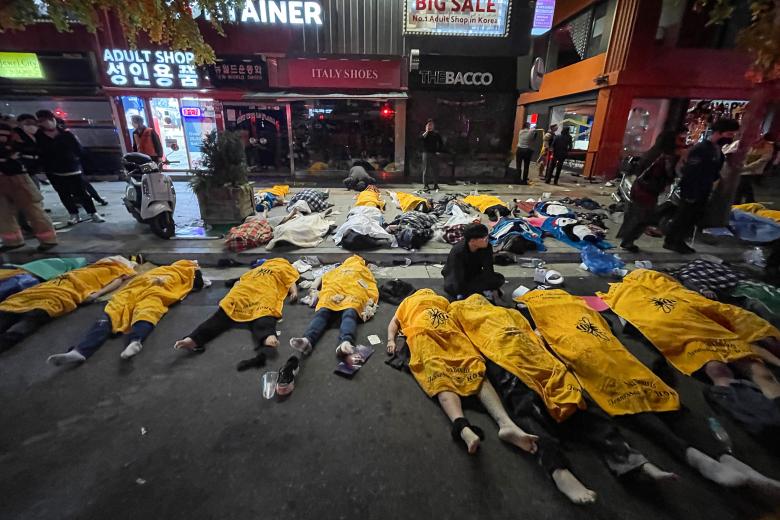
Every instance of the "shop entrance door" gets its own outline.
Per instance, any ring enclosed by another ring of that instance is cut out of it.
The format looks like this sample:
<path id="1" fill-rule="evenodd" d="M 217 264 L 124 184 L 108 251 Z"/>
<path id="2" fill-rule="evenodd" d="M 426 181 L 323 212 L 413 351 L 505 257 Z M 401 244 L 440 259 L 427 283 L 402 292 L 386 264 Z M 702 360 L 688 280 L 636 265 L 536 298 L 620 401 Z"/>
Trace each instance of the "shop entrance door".
<path id="1" fill-rule="evenodd" d="M 291 171 L 289 144 L 287 112 L 288 106 L 283 103 L 268 104 L 236 105 L 224 104 L 226 130 L 232 130 L 240 132 L 244 144 L 247 163 L 250 172 L 256 174 L 281 175 L 290 175 Z"/>

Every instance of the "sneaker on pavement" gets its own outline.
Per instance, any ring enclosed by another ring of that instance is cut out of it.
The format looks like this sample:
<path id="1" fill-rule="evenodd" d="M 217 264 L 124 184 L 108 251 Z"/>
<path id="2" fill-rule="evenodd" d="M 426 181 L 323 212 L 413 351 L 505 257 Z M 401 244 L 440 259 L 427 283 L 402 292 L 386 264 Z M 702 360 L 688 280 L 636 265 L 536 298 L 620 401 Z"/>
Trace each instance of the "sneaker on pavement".
<path id="1" fill-rule="evenodd" d="M 640 251 L 639 247 L 634 244 L 621 244 L 621 248 L 631 253 L 637 253 Z"/>
<path id="2" fill-rule="evenodd" d="M 348 341 L 344 341 L 337 347 L 336 352 L 338 356 L 347 356 L 353 354 L 355 351 L 355 347 Z"/>
<path id="3" fill-rule="evenodd" d="M 673 243 L 663 242 L 663 248 L 669 250 L 683 254 L 692 254 L 696 252 L 694 249 L 690 247 L 683 243 Z"/>
<path id="4" fill-rule="evenodd" d="M 91 213 L 91 220 L 96 223 L 101 223 L 105 222 L 105 220 L 101 215 L 97 213 L 93 213 L 92 215 Z"/>
<path id="5" fill-rule="evenodd" d="M 299 361 L 297 357 L 291 356 L 280 370 L 276 387 L 276 393 L 283 396 L 291 394 L 293 392 L 295 384 L 295 378 L 299 371 Z"/>
<path id="6" fill-rule="evenodd" d="M 79 218 L 78 214 L 71 214 L 69 219 L 67 220 L 67 224 L 70 225 L 75 225 L 79 223 Z"/>

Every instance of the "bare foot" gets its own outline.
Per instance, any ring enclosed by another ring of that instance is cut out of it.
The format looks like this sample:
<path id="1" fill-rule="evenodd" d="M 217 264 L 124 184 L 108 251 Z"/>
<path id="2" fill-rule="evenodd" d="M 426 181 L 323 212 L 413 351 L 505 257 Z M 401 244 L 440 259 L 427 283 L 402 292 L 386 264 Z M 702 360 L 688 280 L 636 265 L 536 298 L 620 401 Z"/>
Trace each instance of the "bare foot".
<path id="1" fill-rule="evenodd" d="M 572 502 L 579 505 L 582 505 L 594 503 L 597 497 L 595 492 L 587 488 L 567 469 L 557 469 L 552 473 L 552 477 L 558 489 Z"/>
<path id="2" fill-rule="evenodd" d="M 767 494 L 776 499 L 780 496 L 780 482 L 770 478 L 762 474 L 753 468 L 729 454 L 725 454 L 718 459 L 722 464 L 738 471 L 744 475 L 749 479 L 748 484 L 752 487 L 757 489 Z"/>
<path id="3" fill-rule="evenodd" d="M 194 351 L 197 347 L 196 343 L 191 338 L 187 337 L 178 341 L 174 345 L 174 349 L 182 349 L 187 350 Z"/>
<path id="4" fill-rule="evenodd" d="M 460 435 L 462 440 L 464 441 L 467 447 L 468 453 L 472 455 L 478 451 L 480 444 L 480 440 L 479 436 L 475 433 L 468 427 L 464 427 L 461 431 Z"/>
<path id="5" fill-rule="evenodd" d="M 279 341 L 276 335 L 270 335 L 265 339 L 264 344 L 265 346 L 273 348 L 277 348 L 279 345 Z"/>
<path id="6" fill-rule="evenodd" d="M 646 475 L 650 478 L 656 481 L 674 481 L 679 480 L 679 476 L 674 473 L 665 471 L 659 468 L 653 464 L 648 462 L 642 465 L 641 469 L 642 473 Z"/>
<path id="7" fill-rule="evenodd" d="M 537 449 L 536 440 L 538 440 L 538 436 L 532 435 L 526 433 L 516 425 L 513 424 L 500 427 L 498 436 L 503 441 L 516 446 L 524 451 L 531 453 L 536 453 Z"/>
<path id="8" fill-rule="evenodd" d="M 695 468 L 706 478 L 724 487 L 740 487 L 748 484 L 749 479 L 746 475 L 730 466 L 721 463 L 694 448 L 690 447 L 686 451 L 686 458 L 688 463 Z"/>

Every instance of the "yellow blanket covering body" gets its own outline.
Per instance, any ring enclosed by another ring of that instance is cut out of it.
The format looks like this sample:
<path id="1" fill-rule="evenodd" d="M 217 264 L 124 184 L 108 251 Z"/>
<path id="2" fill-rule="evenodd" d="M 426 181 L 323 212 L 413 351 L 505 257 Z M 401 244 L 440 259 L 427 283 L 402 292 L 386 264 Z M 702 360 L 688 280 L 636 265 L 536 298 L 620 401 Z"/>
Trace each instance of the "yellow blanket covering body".
<path id="1" fill-rule="evenodd" d="M 405 299 L 400 305 L 396 314 L 408 344 L 411 356 L 409 368 L 419 385 L 428 396 L 432 397 L 444 391 L 450 391 L 462 396 L 474 395 L 478 392 L 484 378 L 485 368 L 484 361 L 473 345 L 448 314 L 448 300 L 429 289 L 421 289 Z"/>
<path id="2" fill-rule="evenodd" d="M 449 310 L 451 318 L 455 320 L 471 341 L 484 356 L 514 375 L 542 398 L 551 416 L 559 422 L 564 420 L 579 409 L 586 408 L 580 383 L 564 364 L 547 350 L 542 341 L 534 332 L 526 319 L 516 310 L 492 305 L 483 295 L 475 294 L 466 299 L 450 304 Z"/>
<path id="3" fill-rule="evenodd" d="M 398 191 L 400 192 L 396 192 L 396 197 L 398 198 L 400 209 L 404 212 L 415 210 L 422 202 L 427 204 L 427 200 L 416 195 Z"/>
<path id="4" fill-rule="evenodd" d="M 471 195 L 464 198 L 464 202 L 479 209 L 479 211 L 484 213 L 487 209 L 493 206 L 500 205 L 507 207 L 506 203 L 497 197 L 489 195 Z"/>
<path id="5" fill-rule="evenodd" d="M 735 306 L 714 301 L 686 288 L 674 279 L 656 271 L 641 269 L 634 271 L 625 277 L 621 283 L 611 284 L 609 293 L 598 293 L 614 312 L 636 327 L 677 369 L 687 375 L 694 373 L 710 361 L 719 361 L 727 363 L 754 356 L 750 343 L 769 336 L 780 337 L 780 331 L 754 314 Z"/>
<path id="6" fill-rule="evenodd" d="M 158 267 L 137 276 L 115 294 L 106 305 L 104 311 L 110 318 L 113 333 L 128 333 L 135 322 L 146 321 L 156 325 L 167 312 L 170 306 L 186 297 L 193 288 L 197 264 L 189 260 L 180 260 L 171 265 Z"/>
<path id="7" fill-rule="evenodd" d="M 618 415 L 679 410 L 680 406 L 678 394 L 631 354 L 611 332 L 609 325 L 601 315 L 589 307 L 582 298 L 571 295 L 561 290 L 535 290 L 524 295 L 518 300 L 528 306 L 537 328 L 552 349 L 574 373 L 593 400 L 610 415 Z"/>
<path id="8" fill-rule="evenodd" d="M 370 299 L 374 303 L 378 303 L 379 295 L 375 278 L 362 257 L 353 255 L 340 266 L 326 273 L 322 279 L 322 285 L 316 310 L 324 308 L 334 311 L 340 311 L 348 309 L 353 309 L 362 314 Z"/>
<path id="9" fill-rule="evenodd" d="M 38 309 L 43 310 L 51 317 L 58 317 L 73 311 L 92 293 L 100 290 L 114 280 L 122 276 L 132 276 L 136 273 L 130 265 L 112 260 L 106 259 L 84 267 L 70 271 L 51 280 L 29 288 L 11 296 L 0 304 L 0 311 L 18 313 L 22 313 Z"/>
<path id="10" fill-rule="evenodd" d="M 242 275 L 226 296 L 221 300 L 219 305 L 231 319 L 237 322 L 248 322 L 264 316 L 281 318 L 284 300 L 292 284 L 298 280 L 300 274 L 286 259 L 276 258 L 265 261 L 259 266 Z"/>
<path id="11" fill-rule="evenodd" d="M 763 205 L 759 203 L 746 203 L 748 204 L 735 205 L 731 207 L 733 209 L 755 214 L 755 215 L 773 220 L 780 223 L 780 210 L 772 210 L 768 209 Z"/>
<path id="12" fill-rule="evenodd" d="M 385 208 L 385 202 L 381 199 L 381 195 L 375 187 L 369 187 L 357 195 L 355 206 L 365 206 L 378 208 L 383 211 Z"/>

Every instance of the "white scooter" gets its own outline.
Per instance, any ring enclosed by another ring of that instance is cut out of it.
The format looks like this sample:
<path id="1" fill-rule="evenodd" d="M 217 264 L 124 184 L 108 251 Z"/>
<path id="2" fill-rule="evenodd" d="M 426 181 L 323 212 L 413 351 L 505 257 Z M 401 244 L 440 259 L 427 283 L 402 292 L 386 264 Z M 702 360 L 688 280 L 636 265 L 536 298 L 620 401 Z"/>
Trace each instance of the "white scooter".
<path id="1" fill-rule="evenodd" d="M 127 183 L 125 195 L 123 199 L 125 206 L 130 213 L 138 222 L 149 224 L 153 232 L 158 236 L 165 239 L 171 238 L 175 233 L 175 227 L 173 216 L 176 203 L 176 196 L 174 187 L 170 178 L 160 171 L 160 167 L 148 155 L 134 152 L 126 154 L 123 158 L 123 163 L 127 173 Z"/>

